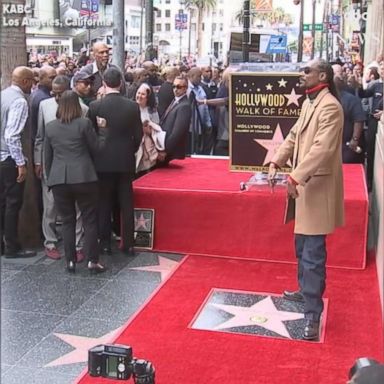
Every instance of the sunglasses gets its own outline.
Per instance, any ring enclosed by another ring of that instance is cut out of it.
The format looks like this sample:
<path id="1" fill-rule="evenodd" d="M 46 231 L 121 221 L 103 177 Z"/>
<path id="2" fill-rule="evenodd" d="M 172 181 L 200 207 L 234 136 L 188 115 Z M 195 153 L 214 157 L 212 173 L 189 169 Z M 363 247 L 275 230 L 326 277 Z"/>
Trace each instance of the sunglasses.
<path id="1" fill-rule="evenodd" d="M 172 85 L 173 89 L 181 89 L 186 88 L 186 86 L 180 85 L 173 85 L 173 87 Z"/>
<path id="2" fill-rule="evenodd" d="M 310 67 L 301 67 L 299 71 L 304 73 L 305 74 L 309 74 L 314 71 L 316 71 L 318 70 Z"/>

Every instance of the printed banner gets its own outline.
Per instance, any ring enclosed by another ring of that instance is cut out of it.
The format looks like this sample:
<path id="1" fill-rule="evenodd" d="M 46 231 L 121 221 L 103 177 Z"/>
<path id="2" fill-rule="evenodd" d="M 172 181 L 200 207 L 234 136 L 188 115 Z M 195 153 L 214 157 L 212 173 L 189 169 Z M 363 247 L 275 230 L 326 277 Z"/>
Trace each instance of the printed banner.
<path id="1" fill-rule="evenodd" d="M 285 53 L 287 50 L 287 35 L 270 35 L 269 38 L 268 45 L 266 51 L 268 53 Z"/>
<path id="2" fill-rule="evenodd" d="M 68 20 L 76 20 L 81 19 L 94 20 L 98 20 L 99 14 L 99 0 L 59 0 L 60 21 L 64 23 Z"/>
<path id="3" fill-rule="evenodd" d="M 272 11 L 273 7 L 273 0 L 254 0 L 255 8 L 256 11 L 261 12 L 268 12 Z"/>
<path id="4" fill-rule="evenodd" d="M 299 73 L 261 72 L 259 73 L 232 73 L 230 82 L 230 169 L 238 171 L 262 171 L 267 172 L 269 164 L 274 154 L 297 120 L 301 111 L 301 106 L 304 100 L 304 90 L 298 87 Z M 290 162 L 281 171 L 290 172 Z"/>

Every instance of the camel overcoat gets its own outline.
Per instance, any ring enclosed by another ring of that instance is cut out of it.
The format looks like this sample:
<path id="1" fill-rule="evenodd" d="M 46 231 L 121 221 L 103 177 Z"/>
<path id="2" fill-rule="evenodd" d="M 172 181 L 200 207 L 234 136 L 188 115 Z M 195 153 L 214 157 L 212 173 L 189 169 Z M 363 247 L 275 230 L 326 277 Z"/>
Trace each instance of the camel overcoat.
<path id="1" fill-rule="evenodd" d="M 315 99 L 311 101 L 307 98 L 303 104 L 301 113 L 299 118 L 271 161 L 281 168 L 291 158 L 293 166 L 290 175 L 298 184 L 297 188 L 299 195 L 295 202 L 295 226 L 294 230 L 295 234 L 314 235 L 324 235 L 333 232 L 336 227 L 343 225 L 344 219 L 344 203 L 341 147 L 343 124 L 343 111 L 341 105 L 328 89 L 322 89 Z"/>

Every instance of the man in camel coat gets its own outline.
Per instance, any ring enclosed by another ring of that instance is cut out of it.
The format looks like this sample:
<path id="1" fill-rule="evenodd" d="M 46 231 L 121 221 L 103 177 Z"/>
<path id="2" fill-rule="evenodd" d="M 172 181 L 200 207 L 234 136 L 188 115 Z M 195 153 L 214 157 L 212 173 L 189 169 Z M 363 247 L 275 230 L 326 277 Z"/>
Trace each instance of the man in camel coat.
<path id="1" fill-rule="evenodd" d="M 300 72 L 300 85 L 306 89 L 307 99 L 304 101 L 300 117 L 273 158 L 269 170 L 269 183 L 273 187 L 278 167 L 284 167 L 291 157 L 293 166 L 287 182 L 288 201 L 295 204 L 291 218 L 295 218 L 295 245 L 298 262 L 298 275 L 299 291 L 285 291 L 283 295 L 286 299 L 304 303 L 305 325 L 303 338 L 307 340 L 318 340 L 321 314 L 323 310 L 322 296 L 325 289 L 326 267 L 326 235 L 333 232 L 336 227 L 343 225 L 344 216 L 343 201 L 343 185 L 341 147 L 343 124 L 343 111 L 337 97 L 337 93 L 333 80 L 333 71 L 331 66 L 323 60 L 318 59 L 309 62 Z"/>

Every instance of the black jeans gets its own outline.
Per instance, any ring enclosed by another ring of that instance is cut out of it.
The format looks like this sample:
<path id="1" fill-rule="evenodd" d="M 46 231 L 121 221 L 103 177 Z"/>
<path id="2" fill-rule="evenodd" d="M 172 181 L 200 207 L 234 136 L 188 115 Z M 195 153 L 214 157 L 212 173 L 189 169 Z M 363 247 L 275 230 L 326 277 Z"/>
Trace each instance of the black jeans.
<path id="1" fill-rule="evenodd" d="M 10 157 L 0 163 L 0 189 L 1 203 L 0 241 L 5 241 L 5 253 L 12 253 L 16 252 L 21 248 L 18 240 L 18 226 L 19 212 L 23 202 L 23 195 L 25 182 L 21 183 L 17 183 L 18 171 L 15 161 Z"/>
<path id="2" fill-rule="evenodd" d="M 76 261 L 76 201 L 80 210 L 84 231 L 84 238 L 83 251 L 87 260 L 96 263 L 99 261 L 99 250 L 97 238 L 97 217 L 98 189 L 97 182 L 88 182 L 90 183 L 67 184 L 54 185 L 52 188 L 54 199 L 57 210 L 61 217 L 63 223 L 62 228 L 62 233 L 64 244 L 64 250 L 67 261 Z"/>

